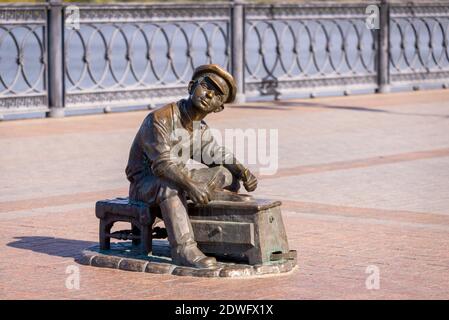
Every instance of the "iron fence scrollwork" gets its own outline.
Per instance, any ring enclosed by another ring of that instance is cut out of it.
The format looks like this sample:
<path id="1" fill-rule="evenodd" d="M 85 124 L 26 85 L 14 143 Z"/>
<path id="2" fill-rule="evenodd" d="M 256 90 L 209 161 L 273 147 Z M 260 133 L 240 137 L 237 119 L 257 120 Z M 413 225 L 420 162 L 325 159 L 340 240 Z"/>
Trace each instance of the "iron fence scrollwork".
<path id="1" fill-rule="evenodd" d="M 1 4 L 0 9 L 0 116 L 4 113 L 20 111 L 47 111 L 47 46 L 46 42 L 47 34 L 47 11 L 45 5 L 7 6 Z"/>
<path id="2" fill-rule="evenodd" d="M 65 44 L 66 108 L 88 105 L 107 106 L 115 104 L 151 104 L 171 100 L 186 94 L 186 86 L 196 64 L 216 62 L 229 68 L 229 7 L 225 5 L 184 5 L 145 5 L 111 6 L 105 11 L 102 7 L 80 6 L 80 29 L 66 32 Z"/>
<path id="3" fill-rule="evenodd" d="M 328 87 L 335 87 L 348 88 L 356 86 L 376 87 L 376 42 L 374 32 L 365 26 L 365 5 L 357 4 L 348 5 L 344 7 L 326 4 L 310 6 L 287 5 L 283 6 L 261 5 L 248 5 L 246 9 L 246 55 L 253 58 L 246 60 L 247 83 L 246 88 L 246 94 L 275 94 L 286 93 L 299 90 L 312 91 Z"/>
<path id="4" fill-rule="evenodd" d="M 407 83 L 414 83 L 416 87 L 425 82 L 433 82 L 440 83 L 446 87 L 449 83 L 449 3 L 441 3 L 436 2 L 423 5 L 398 4 L 391 6 L 390 23 L 391 24 L 390 41 L 391 82 L 394 84 Z"/>
<path id="5" fill-rule="evenodd" d="M 271 4 L 249 3 L 239 0 L 221 3 L 117 4 L 99 5 L 77 4 L 77 28 L 69 28 L 63 23 L 70 4 L 57 0 L 50 0 L 42 4 L 0 4 L 0 117 L 17 112 L 47 112 L 51 116 L 63 116 L 64 110 L 101 109 L 123 106 L 151 106 L 185 96 L 186 85 L 194 68 L 201 63 L 216 63 L 224 66 L 235 75 L 239 92 L 238 103 L 250 97 L 271 96 L 275 99 L 301 92 L 312 96 L 321 91 L 342 90 L 346 93 L 359 89 L 388 92 L 391 87 L 407 85 L 418 89 L 423 83 L 449 87 L 449 2 L 401 3 L 382 0 L 373 2 L 380 10 L 380 30 L 371 29 L 366 26 L 366 4 L 345 3 Z"/>

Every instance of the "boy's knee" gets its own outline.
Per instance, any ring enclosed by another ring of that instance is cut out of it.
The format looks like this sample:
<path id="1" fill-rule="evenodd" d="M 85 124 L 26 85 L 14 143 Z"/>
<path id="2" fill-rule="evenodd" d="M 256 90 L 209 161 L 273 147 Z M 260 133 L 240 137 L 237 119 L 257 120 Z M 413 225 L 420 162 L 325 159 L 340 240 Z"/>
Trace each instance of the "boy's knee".
<path id="1" fill-rule="evenodd" d="M 158 203 L 173 197 L 179 197 L 181 200 L 184 199 L 185 195 L 186 192 L 181 188 L 168 181 L 164 180 L 162 180 L 160 184 L 160 186 L 158 194 Z"/>

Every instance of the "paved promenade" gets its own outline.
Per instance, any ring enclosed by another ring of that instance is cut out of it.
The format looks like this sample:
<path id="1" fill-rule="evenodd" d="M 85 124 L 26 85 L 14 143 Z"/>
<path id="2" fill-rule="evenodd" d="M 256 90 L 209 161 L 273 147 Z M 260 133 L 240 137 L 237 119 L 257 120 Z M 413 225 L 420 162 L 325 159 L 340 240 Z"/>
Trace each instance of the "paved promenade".
<path id="1" fill-rule="evenodd" d="M 127 183 L 124 173 L 130 145 L 139 126 L 147 112 L 138 112 L 65 118 L 0 122 L 0 299 L 263 299 L 449 299 L 449 90 L 416 92 L 269 102 L 230 106 L 224 112 L 208 117 L 208 124 L 223 131 L 227 128 L 247 128 L 248 122 L 257 128 L 277 128 L 279 133 L 279 169 L 274 176 L 261 176 L 256 196 L 283 200 L 283 215 L 291 248 L 298 250 L 298 268 L 292 273 L 280 276 L 245 279 L 213 279 L 147 274 L 82 266 L 73 261 L 83 249 L 97 242 L 98 222 L 94 214 L 95 200 L 127 195 Z M 80 268 L 80 289 L 69 289 L 65 286 L 71 264 Z M 379 271 L 379 288 L 365 285 L 374 271 Z"/>

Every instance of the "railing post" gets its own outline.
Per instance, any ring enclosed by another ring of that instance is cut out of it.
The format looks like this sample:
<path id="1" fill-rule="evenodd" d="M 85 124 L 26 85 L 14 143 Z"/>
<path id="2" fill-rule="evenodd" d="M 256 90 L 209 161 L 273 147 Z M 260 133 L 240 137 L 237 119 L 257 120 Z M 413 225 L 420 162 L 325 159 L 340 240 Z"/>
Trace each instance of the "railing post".
<path id="1" fill-rule="evenodd" d="M 63 63 L 63 31 L 62 0 L 46 0 L 49 4 L 48 21 L 48 33 L 47 31 L 48 46 L 48 102 L 50 110 L 47 115 L 50 117 L 64 117 L 64 110 Z"/>
<path id="2" fill-rule="evenodd" d="M 235 79 L 237 87 L 237 95 L 234 103 L 245 103 L 245 90 L 244 86 L 245 78 L 244 72 L 245 62 L 245 52 L 244 29 L 245 25 L 244 8 L 244 0 L 236 0 L 232 1 L 231 16 L 231 72 Z"/>
<path id="3" fill-rule="evenodd" d="M 378 87 L 377 92 L 382 93 L 386 93 L 390 91 L 390 76 L 389 67 L 390 63 L 389 59 L 390 51 L 389 44 L 390 36 L 389 28 L 390 16 L 390 5 L 388 0 L 382 0 L 380 5 L 379 18 L 379 24 L 378 51 Z"/>

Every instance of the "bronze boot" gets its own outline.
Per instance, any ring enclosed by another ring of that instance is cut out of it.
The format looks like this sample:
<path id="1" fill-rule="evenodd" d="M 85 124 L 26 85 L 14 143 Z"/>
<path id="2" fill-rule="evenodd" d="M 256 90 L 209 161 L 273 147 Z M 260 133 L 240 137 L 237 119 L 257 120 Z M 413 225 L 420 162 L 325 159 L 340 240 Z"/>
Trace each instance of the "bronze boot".
<path id="1" fill-rule="evenodd" d="M 161 202 L 160 205 L 162 215 L 167 232 L 171 250 L 172 259 L 175 264 L 180 265 L 199 268 L 211 268 L 216 266 L 216 259 L 212 257 L 208 257 L 199 250 L 195 241 L 192 226 L 189 219 L 185 205 L 178 196 L 173 196 Z"/>

